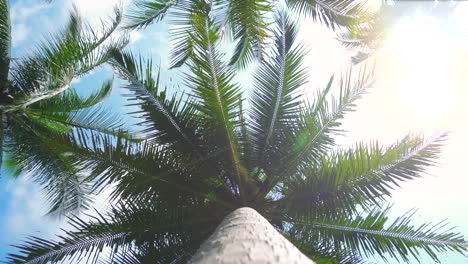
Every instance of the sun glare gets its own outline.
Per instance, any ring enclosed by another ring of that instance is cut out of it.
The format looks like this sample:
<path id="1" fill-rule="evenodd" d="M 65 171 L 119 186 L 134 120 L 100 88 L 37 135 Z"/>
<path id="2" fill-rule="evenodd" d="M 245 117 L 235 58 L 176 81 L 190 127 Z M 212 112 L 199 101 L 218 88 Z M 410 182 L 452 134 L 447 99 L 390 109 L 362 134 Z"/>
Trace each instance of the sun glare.
<path id="1" fill-rule="evenodd" d="M 414 16 L 403 21 L 394 27 L 388 44 L 391 52 L 397 61 L 398 68 L 395 73 L 400 94 L 400 101 L 401 107 L 409 113 L 418 118 L 432 120 L 436 119 L 451 109 L 456 98 L 457 88 L 455 61 L 456 61 L 454 44 L 448 35 L 446 30 L 441 22 L 436 19 L 421 13 L 419 13 Z"/>

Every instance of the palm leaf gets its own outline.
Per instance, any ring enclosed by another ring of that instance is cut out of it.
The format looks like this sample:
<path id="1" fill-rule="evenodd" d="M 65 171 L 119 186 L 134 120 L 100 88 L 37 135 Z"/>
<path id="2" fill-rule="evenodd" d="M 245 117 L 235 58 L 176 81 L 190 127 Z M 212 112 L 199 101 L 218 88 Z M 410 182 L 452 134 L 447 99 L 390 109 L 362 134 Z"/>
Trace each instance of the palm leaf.
<path id="1" fill-rule="evenodd" d="M 33 53 L 15 62 L 15 69 L 12 73 L 12 79 L 16 89 L 14 96 L 17 102 L 15 104 L 20 104 L 24 107 L 43 99 L 52 97 L 67 89 L 73 77 L 80 76 L 86 73 L 105 62 L 110 58 L 110 51 L 121 48 L 126 44 L 126 40 L 122 39 L 105 44 L 105 40 L 109 38 L 119 25 L 121 18 L 120 10 L 115 9 L 115 18 L 110 25 L 102 24 L 101 34 L 96 33 L 88 24 L 82 22 L 80 17 L 76 11 L 71 13 L 70 17 L 70 21 L 66 27 L 62 29 L 58 35 L 48 37 L 42 43 Z"/>
<path id="2" fill-rule="evenodd" d="M 340 93 L 337 99 L 333 98 L 330 103 L 327 97 L 333 82 L 333 76 L 330 80 L 324 91 L 317 94 L 315 102 L 303 108 L 299 116 L 299 120 L 294 127 L 291 127 L 293 136 L 290 143 L 286 144 L 286 149 L 282 150 L 278 162 L 275 162 L 274 168 L 268 177 L 267 181 L 261 193 L 263 195 L 268 193 L 280 182 L 288 175 L 295 175 L 297 171 L 301 169 L 304 164 L 316 164 L 321 158 L 334 144 L 334 140 L 332 136 L 343 132 L 339 129 L 340 121 L 346 112 L 353 111 L 354 103 L 365 92 L 365 88 L 369 87 L 372 83 L 371 78 L 372 74 L 366 73 L 366 68 L 362 69 L 357 78 L 358 80 L 352 83 L 352 74 L 350 70 L 345 77 L 342 77 L 340 84 Z"/>
<path id="3" fill-rule="evenodd" d="M 264 58 L 263 57 L 266 40 L 268 36 L 267 29 L 268 24 L 266 21 L 265 15 L 272 10 L 272 4 L 267 1 L 261 0 L 238 0 L 238 1 L 229 1 L 229 8 L 227 18 L 234 38 L 237 42 L 233 56 L 231 60 L 230 64 L 235 65 L 241 68 L 245 68 L 252 60 Z"/>
<path id="4" fill-rule="evenodd" d="M 208 197 L 208 193 L 212 185 L 208 183 L 211 174 L 206 172 L 206 164 L 218 155 L 208 155 L 201 159 L 190 159 L 163 145 L 156 146 L 147 142 L 136 143 L 127 140 L 123 137 L 116 138 L 112 136 L 79 131 L 73 134 L 56 139 L 68 150 L 69 159 L 73 161 L 73 165 L 87 171 L 90 176 L 88 180 L 94 183 L 93 191 L 99 192 L 111 185 L 114 186 L 111 196 L 112 200 L 130 199 L 136 202 L 156 197 L 160 199 L 174 202 L 183 201 L 192 201 L 193 199 L 212 200 L 224 204 L 228 203 L 212 197 Z"/>
<path id="5" fill-rule="evenodd" d="M 340 217 L 334 218 L 313 218 L 302 221 L 293 222 L 293 226 L 289 232 L 296 240 L 303 241 L 304 247 L 309 242 L 319 241 L 332 247 L 339 251 L 344 248 L 362 256 L 366 257 L 377 255 L 385 259 L 385 253 L 394 258 L 401 258 L 404 262 L 409 262 L 409 255 L 419 261 L 421 252 L 425 252 L 435 261 L 439 262 L 436 252 L 452 251 L 462 253 L 467 251 L 468 247 L 468 243 L 460 234 L 452 232 L 452 228 L 447 227 L 447 223 L 443 221 L 437 224 L 427 223 L 417 226 L 415 226 L 409 223 L 415 211 L 411 211 L 389 223 L 387 214 L 388 208 L 383 210 L 377 207 L 367 214 L 362 214 L 354 216 L 346 214 Z"/>
<path id="6" fill-rule="evenodd" d="M 331 29 L 336 30 L 341 26 L 350 28 L 359 26 L 362 23 L 369 21 L 371 18 L 371 14 L 366 11 L 366 4 L 367 0 L 360 1 L 352 0 L 337 1 L 329 0 L 287 0 L 286 2 L 290 8 L 301 14 L 311 16 L 316 21 L 320 22 Z"/>
<path id="7" fill-rule="evenodd" d="M 171 68 L 176 68 L 180 67 L 185 64 L 188 59 L 192 56 L 194 47 L 193 40 L 190 35 L 195 31 L 195 20 L 197 12 L 200 12 L 199 7 L 199 1 L 182 1 L 174 8 L 173 15 L 173 19 L 171 19 L 171 23 L 176 26 L 171 30 L 171 36 L 173 36 L 174 46 L 170 56 L 171 58 Z"/>
<path id="8" fill-rule="evenodd" d="M 195 31 L 191 34 L 194 46 L 194 52 L 189 65 L 191 73 L 187 79 L 187 85 L 192 91 L 196 99 L 193 103 L 193 107 L 200 112 L 202 121 L 205 125 L 203 133 L 210 146 L 214 147 L 216 151 L 228 148 L 225 158 L 229 162 L 228 166 L 232 168 L 234 175 L 230 176 L 230 180 L 234 183 L 239 186 L 239 195 L 243 190 L 243 185 L 247 183 L 247 177 L 240 165 L 240 159 L 238 147 L 238 139 L 235 131 L 239 128 L 239 115 L 240 111 L 239 104 L 241 96 L 239 86 L 230 83 L 235 74 L 227 65 L 222 62 L 222 55 L 216 49 L 218 37 L 217 31 L 217 27 L 209 16 L 210 6 L 203 1 L 196 1 L 196 6 L 193 15 Z"/>
<path id="9" fill-rule="evenodd" d="M 331 137 L 342 132 L 339 128 L 341 124 L 340 120 L 344 117 L 344 114 L 354 110 L 355 103 L 361 96 L 373 83 L 372 77 L 374 72 L 368 73 L 364 66 L 359 73 L 356 81 L 352 81 L 353 76 L 351 69 L 346 75 L 341 78 L 340 85 L 340 90 L 338 98 L 334 98 L 330 101 L 327 100 L 327 95 L 333 83 L 333 76 L 330 80 L 325 90 L 317 95 L 317 99 L 311 106 L 306 108 L 301 114 L 298 128 L 295 132 L 295 141 L 293 144 L 291 154 L 284 159 L 293 163 L 295 167 L 303 161 L 314 163 L 334 144 L 334 139 Z"/>
<path id="10" fill-rule="evenodd" d="M 186 104 L 181 106 L 182 101 L 174 96 L 168 100 L 166 91 L 160 91 L 159 74 L 157 79 L 154 79 L 153 72 L 153 66 L 151 61 L 146 62 L 136 59 L 131 53 L 115 51 L 113 58 L 110 62 L 116 70 L 120 77 L 128 81 L 129 85 L 124 86 L 132 93 L 126 96 L 134 96 L 139 102 L 135 105 L 140 105 L 143 110 L 133 114 L 142 114 L 138 117 L 145 119 L 140 124 L 148 127 L 144 132 L 152 139 L 156 141 L 160 144 L 173 144 L 181 150 L 187 153 L 193 153 L 200 156 L 200 151 L 197 146 L 197 142 L 196 125 L 193 119 L 193 108 Z"/>
<path id="11" fill-rule="evenodd" d="M 297 27 L 285 13 L 279 13 L 275 18 L 277 26 L 275 32 L 275 48 L 271 58 L 260 65 L 255 76 L 255 81 L 254 85 L 255 91 L 253 95 L 251 116 L 253 120 L 252 128 L 257 158 L 256 158 L 264 169 L 268 169 L 267 160 L 275 158 L 271 156 L 281 156 L 281 144 L 285 144 L 292 131 L 291 124 L 298 120 L 301 102 L 299 99 L 299 89 L 306 81 L 307 74 L 301 65 L 305 50 L 300 47 L 293 48 L 293 44 L 297 33 Z"/>
<path id="12" fill-rule="evenodd" d="M 135 10 L 127 16 L 127 21 L 125 24 L 124 28 L 129 29 L 141 29 L 146 27 L 155 22 L 157 22 L 163 19 L 171 7 L 177 4 L 177 1 L 173 0 L 154 0 L 150 1 L 146 0 L 138 0 L 135 4 L 137 10 Z"/>
<path id="13" fill-rule="evenodd" d="M 30 105 L 30 108 L 44 111 L 53 112 L 68 112 L 80 110 L 85 108 L 89 108 L 98 104 L 102 102 L 110 95 L 112 90 L 113 80 L 106 80 L 101 86 L 99 90 L 91 94 L 84 98 L 77 93 L 76 89 L 72 88 L 54 97 L 39 101 L 36 104 Z"/>
<path id="14" fill-rule="evenodd" d="M 306 255 L 311 259 L 317 264 L 362 264 L 371 263 L 364 260 L 359 256 L 347 250 L 343 250 L 341 249 L 337 251 L 335 248 L 331 247 L 326 243 L 322 243 L 318 241 L 313 241 L 307 240 L 306 244 L 301 240 L 294 240 L 301 237 L 295 236 L 290 236 L 286 233 L 283 233 L 292 243 L 296 245 L 299 250 Z M 314 244 L 312 243 L 317 242 Z"/>
<path id="15" fill-rule="evenodd" d="M 54 136 L 50 129 L 32 119 L 28 119 L 21 115 L 9 115 L 9 130 L 8 137 L 5 138 L 5 149 L 8 159 L 14 162 L 10 166 L 14 166 L 17 173 L 24 171 L 36 182 L 43 187 L 50 205 L 49 214 L 58 216 L 87 209 L 90 202 L 91 188 L 90 184 L 82 172 L 73 165 L 62 145 L 54 140 Z"/>
<path id="16" fill-rule="evenodd" d="M 296 176 L 285 182 L 282 191 L 283 197 L 277 202 L 291 215 L 305 215 L 324 214 L 333 215 L 344 211 L 350 214 L 361 208 L 378 203 L 386 196 L 390 196 L 392 190 L 402 182 L 416 179 L 421 177 L 427 167 L 433 165 L 446 134 L 442 135 L 427 141 L 422 137 L 408 136 L 399 142 L 387 148 L 380 147 L 377 143 L 365 144 L 359 144 L 354 148 L 343 151 L 339 151 L 323 157 L 318 165 L 311 165 Z"/>
<path id="17" fill-rule="evenodd" d="M 17 247 L 21 250 L 21 255 L 9 254 L 8 263 L 35 263 L 62 262 L 68 258 L 72 260 L 82 259 L 87 263 L 95 263 L 105 247 L 111 247 L 112 252 L 126 252 L 136 246 L 140 248 L 151 247 L 151 251 L 158 257 L 151 262 L 167 259 L 173 260 L 187 251 L 193 252 L 213 228 L 211 220 L 201 217 L 193 221 L 192 213 L 199 214 L 204 211 L 202 206 L 193 206 L 192 210 L 181 210 L 181 208 L 168 208 L 154 204 L 154 202 L 148 201 L 142 204 L 123 203 L 113 207 L 107 215 L 99 215 L 91 217 L 91 221 L 86 221 L 76 217 L 71 218 L 70 222 L 75 231 L 68 231 L 63 235 L 59 237 L 59 241 L 50 241 L 31 236 L 25 244 Z M 200 233 L 194 232 L 194 226 L 204 231 Z M 140 254 L 145 254 L 143 250 Z"/>
<path id="18" fill-rule="evenodd" d="M 75 129 L 82 129 L 106 134 L 124 137 L 129 140 L 140 141 L 132 132 L 124 131 L 122 121 L 120 116 L 112 112 L 108 108 L 100 107 L 93 107 L 70 112 L 57 112 L 37 110 L 29 110 L 24 112 L 28 117 L 42 123 L 52 130 L 55 130 L 56 133 L 64 133 L 71 132 Z"/>

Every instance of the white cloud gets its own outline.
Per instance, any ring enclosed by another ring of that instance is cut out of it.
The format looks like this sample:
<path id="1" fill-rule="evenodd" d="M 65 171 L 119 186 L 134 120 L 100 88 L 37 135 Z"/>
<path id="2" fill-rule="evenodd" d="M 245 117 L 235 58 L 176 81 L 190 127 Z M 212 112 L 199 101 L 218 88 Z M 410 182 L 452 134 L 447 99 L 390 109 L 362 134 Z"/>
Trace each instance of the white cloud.
<path id="1" fill-rule="evenodd" d="M 50 7 L 48 4 L 43 1 L 25 0 L 21 0 L 12 5 L 12 6 L 10 10 L 12 23 L 14 23 L 23 22 L 27 20 L 33 15 L 37 13 L 42 10 Z"/>
<path id="2" fill-rule="evenodd" d="M 113 15 L 114 7 L 121 7 L 119 6 L 125 7 L 132 0 L 121 0 L 123 1 L 115 0 L 68 0 L 68 6 L 70 7 L 74 4 L 78 9 L 83 16 L 93 24 L 99 24 L 101 20 Z"/>
<path id="3" fill-rule="evenodd" d="M 18 45 L 22 42 L 27 39 L 31 31 L 31 29 L 25 24 L 13 24 L 12 27 L 12 42 L 14 46 Z"/>
<path id="4" fill-rule="evenodd" d="M 132 31 L 130 34 L 130 44 L 133 44 L 138 42 L 146 38 L 145 37 L 140 31 Z"/>

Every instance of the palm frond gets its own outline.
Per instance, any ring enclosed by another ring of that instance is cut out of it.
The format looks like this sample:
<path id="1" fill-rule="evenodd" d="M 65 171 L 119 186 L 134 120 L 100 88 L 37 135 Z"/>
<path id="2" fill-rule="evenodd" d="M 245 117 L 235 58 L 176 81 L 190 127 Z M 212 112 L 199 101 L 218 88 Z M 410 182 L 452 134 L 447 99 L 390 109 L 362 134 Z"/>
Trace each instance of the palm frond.
<path id="1" fill-rule="evenodd" d="M 127 140 L 123 137 L 116 138 L 112 136 L 86 132 L 87 131 L 78 131 L 73 134 L 57 139 L 64 146 L 68 149 L 69 157 L 75 167 L 86 170 L 89 176 L 88 180 L 93 181 L 93 190 L 98 193 L 110 186 L 114 186 L 110 199 L 114 200 L 131 199 L 137 201 L 148 199 L 148 197 L 158 197 L 163 200 L 176 202 L 182 200 L 205 199 L 209 187 L 202 184 L 204 177 L 194 177 L 195 172 L 203 176 L 204 170 L 197 170 L 202 166 L 203 160 L 196 160 L 191 164 L 188 159 L 173 151 L 166 146 L 157 146 L 143 142 L 136 143 Z"/>
<path id="2" fill-rule="evenodd" d="M 348 186 L 361 193 L 366 192 L 372 193 L 373 196 L 380 197 L 383 195 L 389 195 L 392 187 L 399 187 L 398 182 L 412 180 L 421 177 L 427 166 L 436 165 L 435 160 L 440 152 L 443 143 L 447 137 L 447 132 L 427 140 L 420 136 L 415 136 L 409 135 L 386 150 L 382 152 L 380 159 L 375 159 L 372 164 L 368 164 L 369 168 L 365 169 L 358 175 L 349 175 L 340 185 L 340 187 Z M 373 152 L 369 154 L 376 156 Z"/>
<path id="3" fill-rule="evenodd" d="M 341 120 L 347 112 L 354 111 L 355 103 L 366 91 L 373 83 L 373 69 L 369 74 L 364 66 L 356 77 L 350 69 L 347 74 L 342 77 L 339 84 L 340 88 L 339 96 L 331 101 L 327 100 L 327 96 L 333 83 L 333 76 L 324 91 L 316 96 L 316 101 L 302 112 L 298 126 L 298 128 L 295 132 L 295 141 L 291 149 L 291 153 L 284 160 L 293 163 L 295 168 L 300 162 L 305 161 L 313 164 L 317 162 L 320 158 L 334 143 L 333 135 L 339 134 L 343 131 L 338 128 L 341 124 Z M 353 78 L 358 79 L 353 81 Z"/>
<path id="4" fill-rule="evenodd" d="M 309 240 L 305 243 L 301 240 L 294 240 L 301 237 L 291 236 L 287 233 L 283 233 L 292 243 L 296 245 L 299 250 L 306 255 L 311 259 L 317 264 L 371 264 L 359 256 L 345 249 L 336 250 L 335 248 L 331 247 L 326 243 L 322 243 L 319 241 L 313 241 Z"/>
<path id="5" fill-rule="evenodd" d="M 235 131 L 239 129 L 239 117 L 240 109 L 239 104 L 241 95 L 239 86 L 231 83 L 235 74 L 222 60 L 222 55 L 217 49 L 217 42 L 219 37 L 217 33 L 217 26 L 209 16 L 210 5 L 201 0 L 196 2 L 197 7 L 192 15 L 195 23 L 195 31 L 191 34 L 194 46 L 194 53 L 190 61 L 189 66 L 191 73 L 187 78 L 187 85 L 192 91 L 196 99 L 192 104 L 194 108 L 200 112 L 202 121 L 206 125 L 203 132 L 208 142 L 208 144 L 217 150 L 228 148 L 229 150 L 224 157 L 231 164 L 227 165 L 232 168 L 233 174 L 231 180 L 239 186 L 239 192 L 242 192 L 243 185 L 247 183 L 247 177 L 240 165 L 240 160 L 237 135 Z"/>
<path id="6" fill-rule="evenodd" d="M 139 0 L 135 2 L 136 11 L 135 9 L 130 14 L 126 16 L 127 20 L 123 28 L 130 29 L 141 29 L 146 27 L 153 23 L 160 21 L 164 18 L 168 11 L 171 7 L 177 4 L 177 0 L 154 0 L 150 1 L 146 0 Z"/>
<path id="7" fill-rule="evenodd" d="M 11 46 L 11 29 L 9 9 L 9 0 L 0 0 L 0 94 L 7 88 L 6 85 L 10 68 Z"/>
<path id="8" fill-rule="evenodd" d="M 171 31 L 171 35 L 173 36 L 174 46 L 170 56 L 171 60 L 171 68 L 176 68 L 180 67 L 185 64 L 192 55 L 194 47 L 193 40 L 191 36 L 195 30 L 195 19 L 197 12 L 201 11 L 196 9 L 198 9 L 197 4 L 200 1 L 185 1 L 179 2 L 172 13 L 174 18 L 170 21 L 175 27 Z"/>
<path id="9" fill-rule="evenodd" d="M 301 241 L 306 245 L 310 242 L 320 241 L 333 247 L 337 250 L 346 249 L 365 257 L 377 255 L 385 259 L 385 254 L 397 259 L 399 258 L 408 263 L 410 255 L 417 260 L 420 259 L 421 252 L 425 252 L 435 261 L 439 262 L 436 252 L 443 252 L 452 251 L 462 253 L 467 251 L 468 247 L 468 242 L 460 234 L 453 232 L 453 228 L 447 227 L 447 223 L 443 221 L 435 224 L 427 223 L 417 226 L 411 225 L 411 219 L 415 211 L 411 211 L 399 217 L 391 223 L 389 223 L 387 214 L 389 210 L 377 207 L 366 214 L 361 214 L 355 216 L 344 214 L 340 217 L 332 218 L 327 218 L 309 219 L 302 221 L 297 221 L 292 224 L 294 226 L 289 230 L 290 235 Z"/>
<path id="10" fill-rule="evenodd" d="M 292 142 L 289 142 L 286 150 L 283 150 L 283 154 L 275 164 L 277 164 L 274 173 L 270 173 L 267 184 L 265 184 L 261 195 L 265 195 L 275 187 L 280 182 L 285 179 L 286 175 L 293 175 L 306 164 L 317 164 L 321 158 L 334 144 L 334 140 L 333 136 L 343 132 L 338 128 L 341 124 L 340 120 L 346 112 L 353 111 L 355 103 L 372 83 L 371 77 L 373 73 L 368 74 L 365 66 L 357 76 L 357 80 L 353 82 L 351 70 L 340 80 L 340 93 L 338 97 L 330 100 L 327 96 L 333 84 L 333 76 L 324 90 L 316 95 L 316 100 L 310 105 L 306 104 L 299 115 L 299 120 L 292 129 Z"/>
<path id="11" fill-rule="evenodd" d="M 116 49 L 122 48 L 126 43 L 125 38 L 105 44 L 105 42 L 117 28 L 121 19 L 121 11 L 115 8 L 115 19 L 109 24 L 103 24 L 101 34 L 96 33 L 90 26 L 82 21 L 77 11 L 71 12 L 69 24 L 64 28 L 55 36 L 50 36 L 43 41 L 34 52 L 16 61 L 12 77 L 13 82 L 17 90 L 12 94 L 17 101 L 24 101 L 20 104 L 30 105 L 38 100 L 31 99 L 39 96 L 50 98 L 65 89 L 64 87 L 69 85 L 73 77 L 80 76 L 86 73 L 105 62 L 110 58 L 110 51 Z"/>
<path id="12" fill-rule="evenodd" d="M 386 148 L 380 147 L 377 143 L 365 144 L 359 144 L 354 148 L 348 150 L 336 152 L 327 156 L 323 156 L 319 164 L 308 167 L 295 177 L 285 182 L 282 191 L 283 197 L 278 202 L 291 215 L 335 214 L 340 213 L 344 210 L 349 214 L 354 213 L 357 209 L 378 203 L 386 196 L 390 196 L 392 190 L 402 182 L 416 179 L 422 176 L 427 167 L 433 165 L 446 134 L 439 136 L 427 141 L 423 137 L 409 135 L 395 144 Z"/>
<path id="13" fill-rule="evenodd" d="M 30 105 L 30 109 L 40 110 L 50 112 L 69 112 L 91 107 L 96 105 L 104 101 L 110 94 L 112 90 L 113 80 L 107 80 L 101 86 L 99 90 L 89 95 L 85 98 L 79 95 L 73 87 L 69 89 L 63 93 L 59 94 L 55 97 L 49 98 L 45 100 L 40 101 L 35 104 Z"/>
<path id="14" fill-rule="evenodd" d="M 130 83 L 124 87 L 131 92 L 126 96 L 131 96 L 139 102 L 134 104 L 141 106 L 142 110 L 137 112 L 143 120 L 139 124 L 147 127 L 144 132 L 150 139 L 155 141 L 159 144 L 172 144 L 178 147 L 180 151 L 197 154 L 200 157 L 200 151 L 196 143 L 197 139 L 196 126 L 193 113 L 194 109 L 190 105 L 182 103 L 181 99 L 177 99 L 176 94 L 172 98 L 168 98 L 167 92 L 160 88 L 159 75 L 156 80 L 153 75 L 153 65 L 151 61 L 146 62 L 135 58 L 131 52 L 125 52 L 115 51 L 111 63 L 121 77 Z"/>
<path id="15" fill-rule="evenodd" d="M 234 38 L 237 42 L 233 56 L 230 63 L 231 65 L 235 65 L 243 69 L 248 65 L 248 63 L 256 59 L 262 59 L 264 55 L 265 51 L 266 38 L 268 37 L 266 17 L 266 14 L 271 11 L 273 7 L 272 4 L 264 0 L 238 0 L 229 2 L 228 17 L 228 22 Z"/>
<path id="16" fill-rule="evenodd" d="M 315 20 L 336 31 L 340 27 L 345 27 L 349 28 L 353 27 L 357 27 L 362 23 L 369 21 L 372 16 L 366 9 L 366 4 L 367 0 L 346 0 L 342 1 L 326 0 L 287 0 L 286 2 L 290 8 L 303 15 L 310 16 Z"/>
<path id="17" fill-rule="evenodd" d="M 118 114 L 114 113 L 107 108 L 103 107 L 92 107 L 70 112 L 59 112 L 36 110 L 32 110 L 24 111 L 24 114 L 35 121 L 40 122 L 56 133 L 64 133 L 71 132 L 75 129 L 82 129 L 106 134 L 124 137 L 129 140 L 133 140 L 137 141 L 142 140 L 137 138 L 136 133 L 129 132 L 124 130 L 122 119 Z"/>
<path id="18" fill-rule="evenodd" d="M 87 209 L 90 202 L 91 186 L 82 171 L 75 167 L 61 144 L 55 141 L 50 129 L 33 119 L 28 119 L 21 115 L 9 115 L 9 129 L 8 137 L 5 138 L 5 149 L 8 159 L 12 161 L 10 166 L 14 166 L 18 173 L 23 171 L 43 188 L 50 205 L 49 214 L 59 216 L 73 212 L 78 212 Z"/>
<path id="19" fill-rule="evenodd" d="M 275 48 L 271 57 L 259 66 L 255 76 L 254 85 L 255 91 L 252 96 L 252 109 L 250 113 L 253 121 L 252 128 L 256 154 L 260 166 L 267 170 L 266 161 L 272 159 L 272 155 L 278 157 L 284 155 L 281 153 L 282 146 L 291 136 L 292 129 L 290 125 L 295 123 L 298 119 L 301 105 L 299 89 L 306 81 L 307 75 L 306 71 L 302 67 L 302 60 L 306 51 L 301 47 L 293 47 L 294 42 L 297 32 L 297 27 L 285 13 L 279 13 L 275 18 L 277 26 L 274 32 L 275 36 Z"/>
<path id="20" fill-rule="evenodd" d="M 106 215 L 91 216 L 91 221 L 86 221 L 76 217 L 70 218 L 70 222 L 75 231 L 66 231 L 64 235 L 59 236 L 59 241 L 44 240 L 37 237 L 30 237 L 25 244 L 17 247 L 21 250 L 21 254 L 9 255 L 7 263 L 23 263 L 34 264 L 53 262 L 62 262 L 66 260 L 82 260 L 86 263 L 95 263 L 105 247 L 110 247 L 112 252 L 118 252 L 122 253 L 135 248 L 145 249 L 150 247 L 150 251 L 158 257 L 151 262 L 157 262 L 166 259 L 174 260 L 188 251 L 193 252 L 199 244 L 214 228 L 211 223 L 212 219 L 200 217 L 193 220 L 192 214 L 198 214 L 205 211 L 202 206 L 195 206 L 190 210 L 180 210 L 183 208 L 172 208 L 158 205 L 151 201 L 137 204 L 122 203 L 112 208 L 110 212 Z M 192 232 L 195 230 L 203 232 Z M 140 254 L 145 254 L 143 250 Z"/>

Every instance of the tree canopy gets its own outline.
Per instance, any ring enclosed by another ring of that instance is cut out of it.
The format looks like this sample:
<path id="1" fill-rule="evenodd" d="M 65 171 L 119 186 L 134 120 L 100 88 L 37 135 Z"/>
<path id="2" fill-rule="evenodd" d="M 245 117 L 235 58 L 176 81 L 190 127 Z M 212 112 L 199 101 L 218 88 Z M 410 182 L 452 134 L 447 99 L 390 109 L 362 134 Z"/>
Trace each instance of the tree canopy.
<path id="1" fill-rule="evenodd" d="M 185 263 L 226 215 L 240 207 L 253 207 L 305 254 L 318 263 L 364 263 L 367 257 L 396 258 L 407 262 L 410 257 L 419 258 L 423 252 L 436 261 L 438 252 L 452 251 L 464 254 L 468 247 L 467 241 L 443 222 L 414 225 L 411 221 L 413 210 L 395 220 L 389 220 L 386 201 L 401 182 L 415 180 L 423 176 L 427 167 L 434 165 L 447 134 L 442 134 L 427 138 L 418 134 L 410 134 L 389 146 L 383 146 L 376 141 L 360 142 L 349 148 L 336 146 L 334 138 L 342 133 L 341 123 L 345 115 L 355 109 L 355 104 L 373 83 L 373 67 L 366 64 L 353 68 L 340 76 L 332 76 L 327 84 L 310 100 L 304 97 L 301 89 L 308 81 L 308 70 L 302 65 L 307 48 L 296 42 L 297 26 L 287 10 L 277 10 L 270 1 L 216 1 L 195 0 L 165 1 L 137 1 L 138 10 L 130 13 L 127 28 L 140 29 L 170 13 L 175 17 L 176 44 L 173 50 L 174 66 L 186 65 L 185 83 L 190 93 L 176 94 L 158 78 L 165 72 L 152 62 L 118 45 L 100 51 L 98 63 L 107 62 L 114 68 L 117 76 L 127 83 L 122 87 L 139 110 L 133 113 L 140 121 L 142 141 L 117 130 L 117 120 L 107 112 L 98 113 L 94 118 L 105 118 L 101 123 L 88 116 L 77 119 L 74 110 L 70 105 L 91 106 L 103 99 L 109 88 L 108 84 L 97 94 L 84 99 L 69 91 L 63 95 L 29 105 L 47 106 L 62 109 L 63 115 L 52 114 L 40 108 L 42 126 L 29 130 L 37 134 L 43 129 L 60 128 L 52 140 L 47 134 L 39 137 L 44 143 L 34 149 L 66 164 L 51 168 L 49 158 L 30 154 L 26 138 L 20 138 L 11 146 L 22 146 L 12 158 L 29 166 L 39 166 L 34 172 L 57 180 L 65 177 L 53 177 L 67 171 L 83 173 L 84 181 L 75 184 L 80 187 L 86 186 L 96 194 L 112 185 L 111 209 L 85 220 L 78 215 L 68 218 L 73 227 L 54 241 L 32 236 L 22 245 L 17 245 L 21 253 L 9 255 L 7 263 L 42 263 L 68 261 L 98 262 L 105 248 L 111 251 L 104 263 Z M 331 28 L 357 26 L 368 14 L 360 16 L 362 9 L 355 1 L 289 1 L 290 9 L 310 15 Z M 235 80 L 235 73 L 255 58 L 260 60 L 253 74 L 252 94 L 248 95 Z M 223 29 L 227 24 L 233 34 L 236 46 L 233 58 L 226 59 L 220 48 Z M 46 66 L 62 58 L 60 53 L 54 53 L 42 60 Z M 72 65 L 80 75 L 92 67 Z M 80 52 L 87 49 L 85 45 L 77 47 Z M 71 125 L 73 129 L 67 133 L 62 132 Z M 269 23 L 267 12 L 274 14 Z M 62 189 L 65 195 L 72 193 L 67 189 Z"/>

